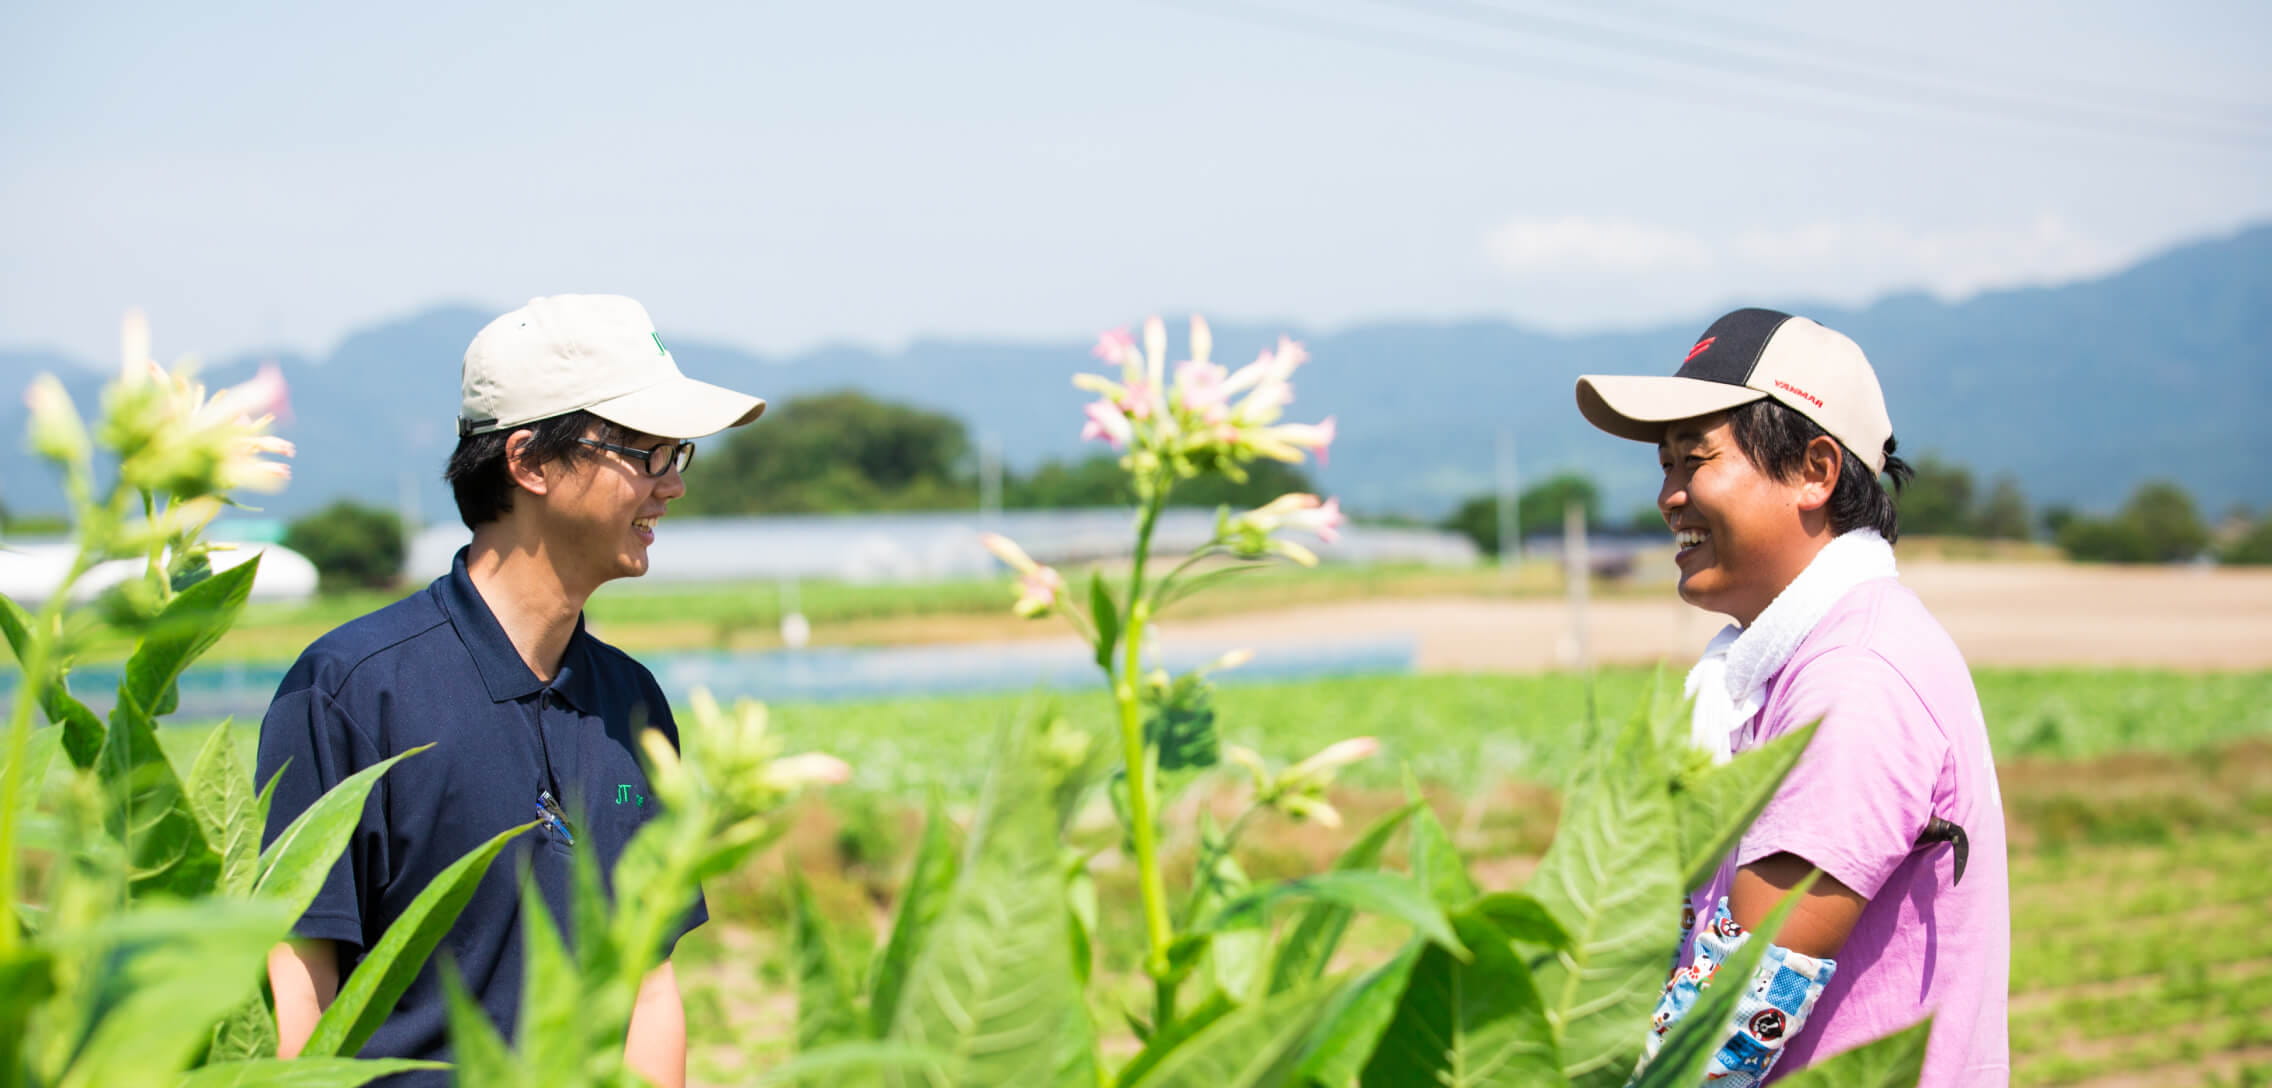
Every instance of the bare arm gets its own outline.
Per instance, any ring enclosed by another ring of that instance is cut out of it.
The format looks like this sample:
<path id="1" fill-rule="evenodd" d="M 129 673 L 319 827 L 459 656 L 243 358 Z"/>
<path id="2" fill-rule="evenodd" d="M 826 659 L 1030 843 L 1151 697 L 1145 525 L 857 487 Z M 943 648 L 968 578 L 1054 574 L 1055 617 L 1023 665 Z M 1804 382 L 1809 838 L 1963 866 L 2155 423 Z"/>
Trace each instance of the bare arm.
<path id="1" fill-rule="evenodd" d="M 672 964 L 667 960 L 646 976 L 640 988 L 631 1017 L 625 1054 L 627 1067 L 661 1088 L 684 1088 L 687 1043 L 683 1003 Z"/>
<path id="2" fill-rule="evenodd" d="M 1811 886 L 1773 942 L 1792 951 L 1819 958 L 1835 958 L 1857 922 L 1868 899 L 1825 873 Z M 1793 854 L 1781 852 L 1740 868 L 1730 890 L 1729 910 L 1736 923 L 1748 931 L 1758 926 L 1790 890 L 1815 868 L 1811 863 Z"/>
<path id="3" fill-rule="evenodd" d="M 281 1059 L 298 1057 L 320 1017 L 336 997 L 338 986 L 338 957 L 335 943 L 328 940 L 295 940 L 273 947 L 268 958 L 268 973 L 275 1000 Z"/>

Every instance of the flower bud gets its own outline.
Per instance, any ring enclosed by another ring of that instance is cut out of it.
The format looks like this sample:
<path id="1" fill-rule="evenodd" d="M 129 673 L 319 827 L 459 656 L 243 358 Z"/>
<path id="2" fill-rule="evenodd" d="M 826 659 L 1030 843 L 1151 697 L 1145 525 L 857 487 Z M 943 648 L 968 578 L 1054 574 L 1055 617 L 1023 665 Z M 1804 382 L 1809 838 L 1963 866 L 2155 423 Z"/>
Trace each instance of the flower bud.
<path id="1" fill-rule="evenodd" d="M 90 456 L 91 448 L 86 427 L 59 380 L 52 375 L 43 374 L 26 389 L 26 399 L 30 414 L 30 445 L 41 456 L 65 465 L 83 464 Z"/>
<path id="2" fill-rule="evenodd" d="M 1379 740 L 1370 736 L 1361 736 L 1337 741 L 1287 770 L 1279 779 L 1280 787 L 1292 791 L 1317 790 L 1332 782 L 1340 769 L 1376 755 L 1380 749 Z"/>

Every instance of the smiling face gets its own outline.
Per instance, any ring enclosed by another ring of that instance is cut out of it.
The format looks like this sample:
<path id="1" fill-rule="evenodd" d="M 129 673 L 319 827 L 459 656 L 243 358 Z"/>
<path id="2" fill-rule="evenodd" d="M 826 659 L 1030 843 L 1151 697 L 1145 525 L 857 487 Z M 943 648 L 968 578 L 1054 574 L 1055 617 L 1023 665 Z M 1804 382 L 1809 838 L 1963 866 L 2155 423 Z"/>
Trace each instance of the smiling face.
<path id="1" fill-rule="evenodd" d="M 554 461 L 543 467 L 547 484 L 540 524 L 545 550 L 553 559 L 563 583 L 587 593 L 609 579 L 643 576 L 649 568 L 648 551 L 655 539 L 656 523 L 664 516 L 669 502 L 685 493 L 684 481 L 675 465 L 660 476 L 649 476 L 642 460 L 613 451 L 593 449 L 590 456 Z M 587 438 L 647 451 L 668 440 L 638 433 L 597 426 Z"/>
<path id="2" fill-rule="evenodd" d="M 1725 412 L 1668 424 L 1657 451 L 1664 474 L 1657 506 L 1675 535 L 1680 596 L 1687 602 L 1710 611 L 1728 614 L 1747 627 L 1805 567 L 1826 541 L 1818 484 L 1803 477 L 1782 483 L 1755 465 L 1740 448 Z"/>

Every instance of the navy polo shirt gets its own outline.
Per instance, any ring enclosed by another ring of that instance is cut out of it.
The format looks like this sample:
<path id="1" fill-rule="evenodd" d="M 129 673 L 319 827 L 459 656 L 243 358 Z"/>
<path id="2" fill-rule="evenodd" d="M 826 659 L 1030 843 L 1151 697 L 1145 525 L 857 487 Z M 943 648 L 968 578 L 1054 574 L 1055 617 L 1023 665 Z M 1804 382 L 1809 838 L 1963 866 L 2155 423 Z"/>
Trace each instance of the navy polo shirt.
<path id="1" fill-rule="evenodd" d="M 649 670 L 577 626 L 551 684 L 541 681 L 524 663 L 469 578 L 462 549 L 449 572 L 421 592 L 331 631 L 307 649 L 288 672 L 262 723 L 257 764 L 259 783 L 283 769 L 266 823 L 264 846 L 325 791 L 364 767 L 423 744 L 435 746 L 399 763 L 378 780 L 343 856 L 295 930 L 298 936 L 338 941 L 342 981 L 416 896 L 444 869 L 497 833 L 535 818 L 540 791 L 550 791 L 568 813 L 573 846 L 542 825 L 518 836 L 489 869 L 462 915 L 361 1055 L 448 1060 L 446 1005 L 438 968 L 447 957 L 502 1032 L 512 1038 L 521 997 L 523 952 L 522 873 L 534 880 L 558 925 L 569 928 L 572 851 L 591 851 L 607 874 L 634 832 L 656 810 L 637 754 L 640 731 L 656 727 L 676 746 L 679 737 L 667 703 Z M 447 1073 L 390 1079 L 388 1084 L 447 1084 Z M 708 917 L 698 896 L 681 934 Z"/>

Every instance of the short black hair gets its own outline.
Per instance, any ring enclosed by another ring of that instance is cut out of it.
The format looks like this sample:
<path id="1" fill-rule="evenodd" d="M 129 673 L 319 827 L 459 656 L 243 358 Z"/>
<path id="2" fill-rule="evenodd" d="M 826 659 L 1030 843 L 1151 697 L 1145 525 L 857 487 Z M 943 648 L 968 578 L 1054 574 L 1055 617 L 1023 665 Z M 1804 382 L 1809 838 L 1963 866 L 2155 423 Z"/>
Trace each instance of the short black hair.
<path id="1" fill-rule="evenodd" d="M 510 435 L 525 430 L 533 432 L 524 454 L 532 466 L 564 461 L 573 464 L 596 455 L 596 450 L 579 442 L 597 426 L 603 429 L 601 438 L 608 441 L 613 425 L 586 411 L 579 410 L 535 422 L 459 438 L 443 475 L 451 485 L 462 522 L 471 530 L 502 517 L 511 510 L 516 487 L 506 469 L 506 457 Z"/>
<path id="2" fill-rule="evenodd" d="M 1898 515 L 1894 498 L 1915 474 L 1910 465 L 1894 455 L 1896 440 L 1889 435 L 1884 444 L 1885 479 L 1891 483 L 1891 491 L 1857 454 L 1840 443 L 1843 461 L 1827 510 L 1832 531 L 1841 534 L 1860 528 L 1874 528 L 1890 543 L 1898 540 Z M 1735 443 L 1752 463 L 1778 482 L 1787 483 L 1796 479 L 1802 469 L 1808 444 L 1828 433 L 1801 413 L 1773 399 L 1761 399 L 1728 411 Z"/>

